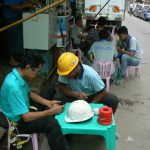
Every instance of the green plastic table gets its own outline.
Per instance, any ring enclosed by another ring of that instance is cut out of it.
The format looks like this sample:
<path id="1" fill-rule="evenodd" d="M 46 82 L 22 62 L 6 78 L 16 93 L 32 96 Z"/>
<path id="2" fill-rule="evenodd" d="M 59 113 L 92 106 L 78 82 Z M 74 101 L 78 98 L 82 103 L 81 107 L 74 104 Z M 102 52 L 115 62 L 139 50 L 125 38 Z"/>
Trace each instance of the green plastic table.
<path id="1" fill-rule="evenodd" d="M 116 150 L 116 127 L 114 118 L 113 116 L 113 121 L 111 125 L 105 126 L 101 125 L 97 122 L 98 116 L 99 115 L 95 115 L 90 119 L 86 121 L 78 123 L 66 123 L 64 120 L 65 115 L 67 114 L 68 108 L 70 104 L 71 103 L 67 103 L 65 107 L 63 112 L 61 114 L 57 115 L 56 114 L 56 118 L 61 126 L 62 132 L 64 135 L 69 134 L 81 134 L 96 135 L 100 135 L 104 137 L 106 142 L 106 146 L 107 150 Z M 94 104 L 92 103 L 90 104 L 93 110 L 93 108 L 99 108 L 104 106 L 101 104 Z"/>

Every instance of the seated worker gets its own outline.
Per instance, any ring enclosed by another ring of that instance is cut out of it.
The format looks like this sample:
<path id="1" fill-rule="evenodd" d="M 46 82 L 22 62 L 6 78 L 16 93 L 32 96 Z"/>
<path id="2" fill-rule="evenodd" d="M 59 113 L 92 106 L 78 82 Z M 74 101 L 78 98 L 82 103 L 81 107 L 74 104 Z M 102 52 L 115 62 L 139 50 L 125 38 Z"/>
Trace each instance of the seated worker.
<path id="1" fill-rule="evenodd" d="M 101 31 L 107 30 L 109 34 L 109 39 L 112 40 L 116 39 L 115 34 L 115 27 L 112 28 L 112 32 L 110 32 L 110 31 L 106 29 L 106 24 L 107 20 L 105 19 L 106 18 L 101 16 L 98 20 L 96 27 L 92 29 L 88 32 L 88 37 L 87 35 L 86 41 L 88 41 L 89 45 L 89 49 L 91 47 L 93 43 L 99 41 L 99 35 Z"/>
<path id="2" fill-rule="evenodd" d="M 105 30 L 103 30 L 99 32 L 99 41 L 93 43 L 88 53 L 91 59 L 92 59 L 91 57 L 93 56 L 94 57 L 92 61 L 96 62 L 99 61 L 113 61 L 113 58 L 115 54 L 116 48 L 116 42 L 114 40 L 110 40 L 110 36 L 109 31 Z M 111 72 L 112 74 L 115 70 L 114 69 L 114 65 L 112 69 L 111 67 Z M 100 70 L 96 70 L 97 72 Z"/>
<path id="3" fill-rule="evenodd" d="M 71 31 L 71 36 L 73 48 L 77 49 L 78 47 L 79 49 L 82 39 L 82 29 L 83 31 L 82 17 L 77 17 L 75 20 L 75 24 Z"/>
<path id="4" fill-rule="evenodd" d="M 88 53 L 89 55 L 92 54 L 93 54 L 94 58 L 94 61 L 112 61 L 114 56 L 115 54 L 116 56 L 116 41 L 114 40 L 110 40 L 110 36 L 109 31 L 105 30 L 101 31 L 99 33 L 99 41 L 93 43 Z"/>
<path id="5" fill-rule="evenodd" d="M 45 133 L 49 146 L 51 150 L 69 150 L 68 145 L 61 131 L 60 125 L 59 125 L 57 121 L 53 116 L 53 115 L 61 113 L 63 111 L 64 105 L 59 105 L 59 102 L 55 100 L 50 101 L 44 98 L 43 98 L 30 90 L 26 81 L 28 79 L 34 79 L 38 74 L 44 62 L 42 58 L 36 54 L 30 53 L 31 54 L 27 54 L 23 57 L 19 67 L 18 68 L 14 68 L 6 77 L 3 83 L 1 88 L 0 103 L 0 107 L 2 111 L 10 121 L 17 123 L 17 127 L 20 134 L 44 133 Z M 38 110 L 35 112 L 31 112 L 29 108 L 30 106 L 30 100 L 34 102 L 39 104 Z M 53 94 L 53 89 L 50 91 L 52 96 Z M 44 108 L 47 107 L 47 109 Z"/>
<path id="6" fill-rule="evenodd" d="M 65 103 L 66 102 L 73 102 L 71 101 L 82 99 L 90 103 L 100 103 L 110 107 L 113 109 L 113 114 L 116 111 L 118 103 L 118 98 L 114 95 L 110 93 L 106 92 L 104 83 L 98 74 L 94 69 L 89 66 L 82 64 L 79 62 L 79 58 L 72 53 L 68 52 L 66 52 L 61 55 L 58 60 L 58 67 L 57 72 L 59 75 L 58 82 L 59 80 L 59 92 L 63 95 L 57 95 L 57 98 Z"/>
<path id="7" fill-rule="evenodd" d="M 82 32 L 83 32 L 83 23 L 81 15 L 79 18 L 78 16 L 75 20 L 75 24 L 72 29 L 71 31 L 71 35 L 72 43 L 74 49 L 81 48 L 82 50 L 81 46 L 82 48 L 81 42 L 82 44 L 82 40 L 86 38 L 85 34 L 84 36 Z"/>
<path id="8" fill-rule="evenodd" d="M 71 37 L 72 45 L 73 49 L 77 49 L 80 48 L 84 54 L 85 55 L 86 55 L 88 50 L 89 50 L 89 46 L 88 42 L 85 41 L 85 40 L 87 37 L 87 35 L 83 34 L 83 23 L 81 15 L 79 18 L 78 16 L 75 20 L 75 24 L 72 29 L 71 32 Z"/>
<path id="9" fill-rule="evenodd" d="M 99 41 L 99 32 L 103 30 L 105 30 L 106 20 L 104 17 L 100 17 L 98 20 L 96 27 L 96 28 L 91 29 L 88 34 L 89 40 L 91 40 L 92 43 L 98 41 Z"/>
<path id="10" fill-rule="evenodd" d="M 123 80 L 125 78 L 126 74 L 126 70 L 128 66 L 136 66 L 140 64 L 141 58 L 141 50 L 138 43 L 137 39 L 134 37 L 129 35 L 128 33 L 128 29 L 124 26 L 123 26 L 119 28 L 117 32 L 118 36 L 119 36 L 119 40 L 117 46 L 117 50 L 119 54 L 118 57 L 120 58 L 121 64 L 121 71 L 120 69 L 121 76 L 121 80 Z"/>

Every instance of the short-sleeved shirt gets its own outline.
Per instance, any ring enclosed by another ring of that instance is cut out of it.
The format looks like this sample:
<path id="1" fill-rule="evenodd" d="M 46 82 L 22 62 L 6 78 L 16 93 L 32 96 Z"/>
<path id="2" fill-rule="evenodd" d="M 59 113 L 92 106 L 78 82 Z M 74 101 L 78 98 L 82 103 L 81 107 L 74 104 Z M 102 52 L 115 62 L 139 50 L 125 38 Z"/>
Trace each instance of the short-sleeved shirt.
<path id="1" fill-rule="evenodd" d="M 79 78 L 73 79 L 66 78 L 65 76 L 59 76 L 58 81 L 63 84 L 65 84 L 74 91 L 87 93 L 89 96 L 97 93 L 98 92 L 102 91 L 105 87 L 104 83 L 96 71 L 91 67 L 87 65 L 82 64 L 81 66 L 82 70 L 81 76 Z"/>
<path id="2" fill-rule="evenodd" d="M 90 41 L 91 39 L 92 43 L 98 41 L 99 39 L 99 31 L 95 28 L 91 29 L 88 33 L 88 37 Z"/>
<path id="3" fill-rule="evenodd" d="M 75 41 L 72 41 L 76 44 L 80 44 L 81 42 L 80 33 L 81 35 L 82 29 L 83 28 L 81 28 L 76 25 L 72 28 L 71 34 L 71 38 Z"/>
<path id="4" fill-rule="evenodd" d="M 125 49 L 126 50 L 131 52 L 135 52 L 135 55 L 133 57 L 137 59 L 141 59 L 141 50 L 138 42 L 136 38 L 131 36 L 128 36 L 128 37 L 127 41 L 123 41 L 119 40 L 118 42 L 118 46 Z"/>
<path id="5" fill-rule="evenodd" d="M 18 122 L 21 118 L 21 115 L 26 113 L 29 112 L 29 98 L 30 90 L 28 86 L 26 81 L 22 78 L 17 70 L 18 69 L 13 69 L 12 72 L 7 75 L 1 88 L 0 101 L 0 107 L 8 119 L 14 122 Z"/>
<path id="6" fill-rule="evenodd" d="M 115 56 L 116 48 L 116 42 L 114 41 L 103 40 L 95 42 L 94 42 L 91 47 L 88 53 L 93 53 L 94 57 L 94 61 L 112 61 L 113 59 L 114 54 Z"/>
<path id="7" fill-rule="evenodd" d="M 9 7 L 12 5 L 17 4 L 15 5 L 19 5 L 23 4 L 24 0 L 4 0 L 4 4 L 5 6 L 3 10 L 3 16 L 6 18 L 13 18 L 20 17 L 22 13 L 22 11 L 20 10 L 14 11 Z"/>

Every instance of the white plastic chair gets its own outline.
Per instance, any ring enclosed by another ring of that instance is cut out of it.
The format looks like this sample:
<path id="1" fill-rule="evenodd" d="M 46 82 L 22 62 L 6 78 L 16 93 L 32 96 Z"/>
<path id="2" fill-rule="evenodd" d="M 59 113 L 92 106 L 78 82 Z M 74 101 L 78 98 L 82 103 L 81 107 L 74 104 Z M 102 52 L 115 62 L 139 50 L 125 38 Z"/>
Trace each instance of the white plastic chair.
<path id="1" fill-rule="evenodd" d="M 7 147 L 8 150 L 11 150 L 11 145 L 17 148 L 18 149 L 22 149 L 22 147 L 25 143 L 29 142 L 30 139 L 32 139 L 33 150 L 38 150 L 38 134 L 35 133 L 31 134 L 19 134 L 17 127 L 17 124 L 10 121 L 8 119 L 4 114 L 0 108 L 0 112 L 2 119 L 3 117 L 3 120 L 8 127 L 7 126 L 8 130 L 7 128 L 8 132 L 7 130 L 8 134 Z M 23 140 L 21 139 L 22 137 L 23 139 Z"/>
<path id="2" fill-rule="evenodd" d="M 126 79 L 128 77 L 131 69 L 134 69 L 135 71 L 135 75 L 139 78 L 140 78 L 140 74 L 141 68 L 140 64 L 137 66 L 128 66 L 126 72 Z"/>
<path id="3" fill-rule="evenodd" d="M 109 92 L 109 88 L 111 76 L 115 70 L 114 67 L 113 61 L 98 61 L 96 62 L 95 62 L 93 66 L 96 71 L 97 71 L 101 78 L 106 80 L 106 88 L 107 92 Z"/>
<path id="4" fill-rule="evenodd" d="M 30 134 L 20 134 L 18 133 L 17 136 L 16 134 L 12 140 L 11 135 L 12 134 L 8 135 L 8 150 L 10 150 L 10 146 L 11 144 L 15 146 L 20 149 L 22 149 L 22 145 L 28 142 L 29 142 L 30 139 L 32 139 L 33 150 L 38 150 L 38 135 L 36 133 Z M 13 130 L 12 129 L 16 130 L 18 132 L 17 128 L 18 127 L 12 124 L 12 123 L 8 121 L 9 123 L 9 129 L 7 130 L 11 130 L 8 132 L 13 133 Z M 26 140 L 21 140 L 21 137 L 26 138 Z"/>

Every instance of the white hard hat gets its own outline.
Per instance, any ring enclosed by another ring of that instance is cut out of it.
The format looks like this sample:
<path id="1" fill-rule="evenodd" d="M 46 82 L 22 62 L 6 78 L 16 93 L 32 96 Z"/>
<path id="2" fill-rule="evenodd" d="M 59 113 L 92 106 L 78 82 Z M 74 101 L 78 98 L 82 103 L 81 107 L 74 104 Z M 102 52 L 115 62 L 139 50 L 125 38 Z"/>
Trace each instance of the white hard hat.
<path id="1" fill-rule="evenodd" d="M 72 122 L 80 122 L 90 119 L 92 117 L 93 117 L 94 114 L 91 107 L 86 101 L 82 100 L 77 100 L 73 102 L 72 102 L 69 107 L 67 114 L 65 117 L 65 122 L 71 123 Z"/>

